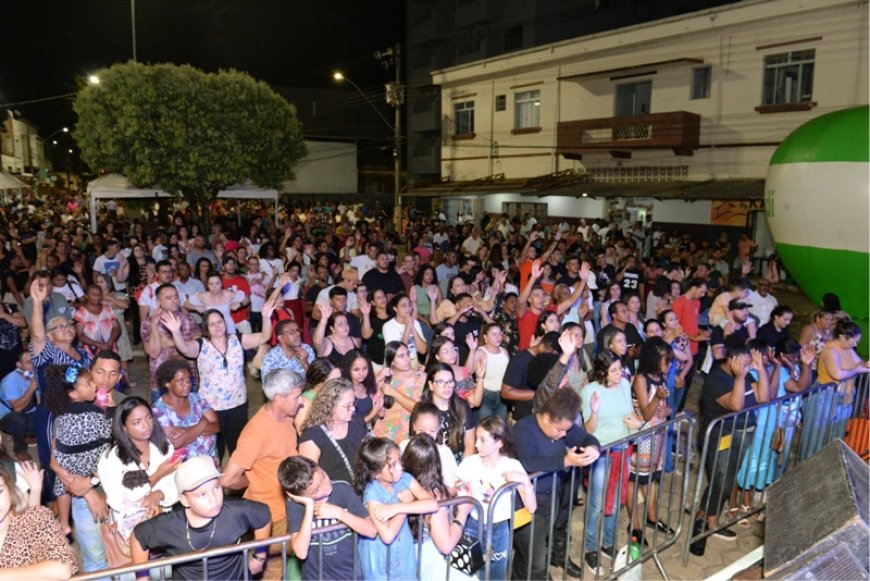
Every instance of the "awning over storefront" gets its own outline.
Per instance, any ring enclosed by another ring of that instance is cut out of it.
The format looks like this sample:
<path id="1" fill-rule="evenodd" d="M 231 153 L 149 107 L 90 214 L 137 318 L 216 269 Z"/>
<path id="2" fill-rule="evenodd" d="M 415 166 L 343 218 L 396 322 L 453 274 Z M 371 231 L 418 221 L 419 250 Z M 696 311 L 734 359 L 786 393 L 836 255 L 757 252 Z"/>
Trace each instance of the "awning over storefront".
<path id="1" fill-rule="evenodd" d="M 763 199 L 764 179 L 745 179 L 690 181 L 627 181 L 623 182 L 601 181 L 590 175 L 567 170 L 563 172 L 530 178 L 517 178 L 505 179 L 502 173 L 476 180 L 450 181 L 417 185 L 407 188 L 403 195 L 409 197 L 459 197 L 463 196 L 513 193 L 525 196 L 561 196 L 619 198 L 628 197 L 645 197 L 662 199 L 711 200 L 742 200 Z"/>

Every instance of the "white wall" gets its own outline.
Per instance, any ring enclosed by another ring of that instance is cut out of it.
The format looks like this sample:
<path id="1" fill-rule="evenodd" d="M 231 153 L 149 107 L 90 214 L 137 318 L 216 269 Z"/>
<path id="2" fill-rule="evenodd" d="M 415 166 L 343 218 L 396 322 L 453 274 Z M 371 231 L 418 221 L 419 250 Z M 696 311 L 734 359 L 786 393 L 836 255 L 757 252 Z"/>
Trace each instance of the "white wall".
<path id="1" fill-rule="evenodd" d="M 563 196 L 549 196 L 540 198 L 533 196 L 521 196 L 517 194 L 507 193 L 503 194 L 493 194 L 479 197 L 483 205 L 482 211 L 501 214 L 504 210 L 502 204 L 506 202 L 517 203 L 547 203 L 548 215 L 561 217 L 584 218 L 604 218 L 606 205 L 604 199 L 578 198 Z M 477 197 L 470 197 L 465 199 L 473 200 Z"/>
<path id="2" fill-rule="evenodd" d="M 307 156 L 299 162 L 295 170 L 296 180 L 284 182 L 281 193 L 358 193 L 357 153 L 355 144 L 332 142 L 318 142 L 305 140 L 308 151 Z"/>
<path id="3" fill-rule="evenodd" d="M 700 200 L 692 202 L 680 200 L 671 200 L 659 201 L 657 200 L 653 202 L 653 223 L 710 224 L 712 201 Z"/>

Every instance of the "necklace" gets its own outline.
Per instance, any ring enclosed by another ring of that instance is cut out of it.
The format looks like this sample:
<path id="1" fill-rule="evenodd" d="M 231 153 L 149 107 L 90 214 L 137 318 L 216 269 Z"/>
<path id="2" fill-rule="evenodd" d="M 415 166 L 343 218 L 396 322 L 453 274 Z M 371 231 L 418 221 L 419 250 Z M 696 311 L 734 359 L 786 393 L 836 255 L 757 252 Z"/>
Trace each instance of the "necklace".
<path id="1" fill-rule="evenodd" d="M 197 551 L 204 550 L 210 547 L 212 541 L 215 533 L 216 527 L 216 519 L 212 519 L 212 528 L 208 542 L 204 547 L 200 548 L 194 547 L 191 541 L 190 530 L 190 525 L 189 521 L 186 521 L 186 538 L 189 546 L 193 551 Z"/>

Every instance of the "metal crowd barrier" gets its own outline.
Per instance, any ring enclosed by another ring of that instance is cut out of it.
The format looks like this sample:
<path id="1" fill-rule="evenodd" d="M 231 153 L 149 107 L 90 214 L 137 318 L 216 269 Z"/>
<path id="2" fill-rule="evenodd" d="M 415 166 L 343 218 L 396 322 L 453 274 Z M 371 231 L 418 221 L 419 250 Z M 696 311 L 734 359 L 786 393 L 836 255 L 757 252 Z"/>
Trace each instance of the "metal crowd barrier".
<path id="1" fill-rule="evenodd" d="M 617 568 L 617 559 L 611 559 L 609 567 L 604 567 L 603 553 L 599 553 L 599 571 L 594 578 L 613 579 L 652 558 L 663 577 L 668 578 L 659 554 L 677 542 L 682 530 L 682 508 L 688 496 L 691 454 L 670 457 L 671 445 L 685 437 L 691 442 L 695 428 L 695 421 L 690 415 L 682 414 L 676 418 L 647 429 L 602 447 L 599 462 L 603 462 L 605 474 L 609 474 L 612 467 L 610 452 L 618 451 L 645 441 L 650 442 L 650 457 L 662 463 L 662 477 L 655 488 L 656 518 L 674 530 L 672 534 L 666 534 L 654 528 L 652 533 L 648 533 L 646 527 L 646 503 L 640 529 L 640 557 Z M 568 472 L 535 473 L 529 476 L 536 488 L 539 481 L 550 477 L 549 488 L 536 493 L 538 500 L 537 516 L 525 527 L 522 536 L 528 536 L 528 542 L 522 547 L 515 537 L 513 512 L 509 525 L 511 550 L 507 566 L 508 576 L 514 569 L 514 559 L 518 552 L 526 562 L 525 570 L 517 573 L 527 579 L 533 578 L 534 548 L 537 535 L 545 535 L 544 570 L 548 571 L 551 565 L 562 568 L 562 578 L 567 579 L 568 560 L 573 557 L 583 571 L 583 577 L 588 571 L 584 563 L 585 537 L 591 506 L 588 493 L 582 511 L 583 536 L 580 550 L 572 550 L 575 496 L 579 491 L 584 470 L 575 468 Z M 509 494 L 515 507 L 518 483 L 507 483 L 494 492 L 489 502 L 486 530 L 486 556 L 492 552 L 493 514 L 500 498 Z M 627 459 L 618 466 L 618 487 L 615 498 L 615 516 L 617 531 L 613 546 L 617 551 L 631 540 L 619 532 L 621 510 L 622 482 L 627 478 L 630 467 Z M 639 506 L 640 486 L 635 486 L 633 495 L 625 500 L 628 522 L 632 523 Z M 602 541 L 604 518 L 597 518 L 596 547 L 600 547 Z M 558 563 L 552 560 L 558 536 L 558 544 L 565 547 L 557 556 L 562 557 Z M 484 579 L 490 579 L 490 563 L 487 559 Z M 545 512 L 547 516 L 545 522 L 541 517 Z"/>
<path id="2" fill-rule="evenodd" d="M 164 569 L 196 561 L 201 561 L 206 572 L 208 559 L 228 555 L 242 553 L 243 561 L 247 563 L 250 552 L 265 547 L 270 547 L 277 544 L 281 544 L 282 580 L 287 578 L 287 562 L 291 554 L 288 548 L 291 538 L 290 533 L 257 541 L 251 541 L 168 557 L 154 559 L 144 564 L 132 565 L 77 575 L 71 578 L 75 581 L 94 581 L 108 579 L 118 580 L 123 576 L 144 572 Z M 333 533 L 347 531 L 353 534 L 354 560 L 354 579 L 362 578 L 357 555 L 358 535 L 342 524 L 312 529 L 312 548 L 313 552 L 309 552 L 309 558 L 318 558 L 318 570 L 323 572 L 323 543 L 317 543 L 316 548 L 313 544 L 314 538 Z M 448 507 L 463 504 L 471 504 L 478 510 L 478 514 L 484 514 L 484 509 L 481 503 L 472 497 L 463 496 L 439 501 L 439 507 Z M 418 560 L 418 579 L 421 573 L 420 555 L 422 550 L 422 525 L 419 531 L 417 546 Z M 481 523 L 477 538 L 483 539 L 485 532 Z M 247 567 L 244 567 L 245 581 L 250 578 Z M 386 559 L 389 563 L 390 554 L 388 546 Z M 448 577 L 451 568 L 448 561 L 447 565 Z M 270 555 L 270 559 L 278 558 L 277 555 Z"/>
<path id="3" fill-rule="evenodd" d="M 867 419 L 868 376 L 864 374 L 839 384 L 831 383 L 813 387 L 803 392 L 789 395 L 716 418 L 707 428 L 701 448 L 700 468 L 691 509 L 690 523 L 694 523 L 699 512 L 703 510 L 704 526 L 697 534 L 694 530 L 687 536 L 683 552 L 683 565 L 687 564 L 691 544 L 732 526 L 765 509 L 765 500 L 744 510 L 742 498 L 743 491 L 760 492 L 796 466 L 814 455 L 832 440 L 844 437 L 850 420 Z M 709 516 L 717 516 L 716 525 L 711 528 L 705 519 Z M 730 511 L 721 514 L 727 500 Z"/>

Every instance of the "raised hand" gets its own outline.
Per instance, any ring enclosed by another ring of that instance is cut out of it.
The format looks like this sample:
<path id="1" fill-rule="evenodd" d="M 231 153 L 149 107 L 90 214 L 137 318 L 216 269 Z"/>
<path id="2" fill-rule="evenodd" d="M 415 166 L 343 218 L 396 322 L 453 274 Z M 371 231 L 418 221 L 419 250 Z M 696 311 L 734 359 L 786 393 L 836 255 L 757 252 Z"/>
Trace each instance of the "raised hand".
<path id="1" fill-rule="evenodd" d="M 587 262 L 583 262 L 580 269 L 579 276 L 582 281 L 586 281 L 589 273 L 591 270 L 591 264 Z"/>
<path id="2" fill-rule="evenodd" d="M 813 346 L 809 345 L 806 345 L 801 348 L 800 355 L 800 360 L 803 365 L 807 366 L 812 365 L 813 361 L 815 360 L 816 352 Z"/>
<path id="3" fill-rule="evenodd" d="M 752 349 L 750 353 L 751 353 L 751 364 L 752 368 L 759 372 L 763 371 L 763 357 L 760 351 Z"/>
<path id="4" fill-rule="evenodd" d="M 48 296 L 48 289 L 36 278 L 32 283 L 30 289 L 30 295 L 34 303 L 41 303 L 45 301 Z"/>
<path id="5" fill-rule="evenodd" d="M 475 350 L 478 346 L 476 338 L 470 333 L 468 333 L 465 338 L 466 344 L 471 351 Z"/>
<path id="6" fill-rule="evenodd" d="M 432 303 L 434 304 L 437 302 L 438 292 L 438 288 L 435 284 L 429 286 L 427 289 L 427 295 Z"/>
<path id="7" fill-rule="evenodd" d="M 359 305 L 361 313 L 365 316 L 369 316 L 371 312 L 372 306 L 370 302 L 365 298 L 359 298 Z"/>
<path id="8" fill-rule="evenodd" d="M 563 354 L 572 354 L 576 351 L 577 347 L 576 343 L 572 334 L 570 331 L 563 331 L 559 337 L 558 342 Z"/>
<path id="9" fill-rule="evenodd" d="M 600 406 L 600 398 L 597 392 L 593 392 L 590 399 L 590 408 L 593 413 L 598 413 Z"/>
<path id="10" fill-rule="evenodd" d="M 334 311 L 333 307 L 327 301 L 327 303 L 320 305 L 321 316 L 322 320 L 328 319 Z"/>
<path id="11" fill-rule="evenodd" d="M 487 357 L 480 357 L 476 360 L 475 369 L 475 376 L 479 379 L 485 376 L 486 371 L 487 367 Z"/>
<path id="12" fill-rule="evenodd" d="M 181 329 L 181 322 L 180 318 L 173 313 L 169 312 L 165 312 L 157 311 L 160 313 L 159 318 L 161 324 L 171 333 L 175 333 Z"/>
<path id="13" fill-rule="evenodd" d="M 532 264 L 531 271 L 531 276 L 532 280 L 536 280 L 542 276 L 543 269 L 540 259 L 536 259 Z"/>
<path id="14" fill-rule="evenodd" d="M 748 371 L 747 367 L 744 364 L 742 358 L 738 356 L 730 357 L 729 366 L 734 377 L 741 379 L 745 377 Z"/>

